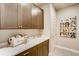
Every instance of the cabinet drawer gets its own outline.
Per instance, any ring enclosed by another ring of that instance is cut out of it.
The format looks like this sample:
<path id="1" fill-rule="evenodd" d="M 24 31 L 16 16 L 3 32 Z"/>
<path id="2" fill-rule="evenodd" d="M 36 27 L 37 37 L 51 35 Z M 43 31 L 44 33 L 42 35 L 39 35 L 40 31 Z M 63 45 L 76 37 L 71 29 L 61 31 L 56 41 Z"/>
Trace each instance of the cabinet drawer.
<path id="1" fill-rule="evenodd" d="M 23 52 L 22 52 L 15 56 L 28 56 L 30 54 L 30 50 L 31 49 L 27 50 Z"/>
<path id="2" fill-rule="evenodd" d="M 17 55 L 18 56 L 37 56 L 37 47 L 33 47 Z"/>
<path id="3" fill-rule="evenodd" d="M 27 56 L 31 53 L 28 51 L 25 52 L 20 54 L 18 55 L 20 56 Z"/>

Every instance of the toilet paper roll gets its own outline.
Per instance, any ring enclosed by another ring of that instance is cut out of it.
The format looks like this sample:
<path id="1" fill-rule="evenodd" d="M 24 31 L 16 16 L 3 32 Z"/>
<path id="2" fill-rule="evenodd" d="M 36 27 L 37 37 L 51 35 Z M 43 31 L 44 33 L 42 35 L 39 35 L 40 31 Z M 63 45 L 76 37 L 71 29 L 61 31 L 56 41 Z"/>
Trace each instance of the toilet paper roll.
<path id="1" fill-rule="evenodd" d="M 10 39 L 9 37 L 9 45 L 12 46 L 14 45 L 14 40 L 16 40 L 16 38 L 15 37 L 11 37 Z"/>

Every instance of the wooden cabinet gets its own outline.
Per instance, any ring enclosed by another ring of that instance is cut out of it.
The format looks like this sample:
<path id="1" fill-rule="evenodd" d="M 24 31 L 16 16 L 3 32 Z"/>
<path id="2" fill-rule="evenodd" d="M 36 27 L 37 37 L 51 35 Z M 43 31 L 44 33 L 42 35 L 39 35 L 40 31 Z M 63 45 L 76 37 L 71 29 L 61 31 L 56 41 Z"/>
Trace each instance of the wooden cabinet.
<path id="1" fill-rule="evenodd" d="M 32 29 L 32 4 L 30 3 L 25 4 L 27 3 L 19 3 L 18 6 L 18 21 L 19 19 L 18 23 L 18 27 L 21 29 Z"/>
<path id="2" fill-rule="evenodd" d="M 42 43 L 43 47 L 42 46 L 43 52 L 43 56 L 47 56 L 49 51 L 48 47 L 49 49 L 49 43 L 48 45 L 49 41 L 44 41 L 46 42 Z"/>
<path id="3" fill-rule="evenodd" d="M 21 10 L 21 14 L 20 12 L 21 18 L 21 23 L 20 27 L 24 29 L 43 29 L 43 24 L 44 26 L 43 21 L 43 10 L 37 6 L 33 4 L 29 4 L 31 3 L 27 4 L 20 4 L 21 8 L 18 9 Z"/>
<path id="4" fill-rule="evenodd" d="M 12 3 L 5 3 L 1 4 L 1 28 L 4 29 L 8 29 L 6 28 L 12 29 L 13 28 L 17 28 L 18 24 L 16 23 L 18 23 L 17 18 L 17 13 L 18 9 L 17 8 L 17 4 L 16 3 L 10 4 Z"/>
<path id="5" fill-rule="evenodd" d="M 32 4 L 28 4 L 28 6 L 26 3 L 25 5 L 21 5 L 22 15 L 21 13 L 22 19 L 22 28 L 25 29 L 31 29 L 32 27 Z"/>
<path id="6" fill-rule="evenodd" d="M 18 56 L 36 56 L 37 54 L 37 52 L 36 47 L 32 47 L 34 48 L 31 48 L 17 55 Z"/>
<path id="7" fill-rule="evenodd" d="M 43 24 L 44 26 L 43 21 L 43 10 L 36 6 L 36 5 L 29 3 L 4 3 L 0 4 L 0 28 L 3 29 L 43 29 Z"/>
<path id="8" fill-rule="evenodd" d="M 44 23 L 43 18 L 43 13 L 44 13 L 42 9 L 37 6 L 33 4 L 32 7 L 32 28 L 34 28 L 35 30 L 35 28 L 39 29 L 43 29 L 43 24 L 44 26 L 43 21 Z"/>
<path id="9" fill-rule="evenodd" d="M 37 48 L 38 52 L 37 53 L 38 56 L 42 56 L 43 54 L 43 47 L 42 43 L 38 45 Z"/>
<path id="10" fill-rule="evenodd" d="M 49 48 L 49 40 L 46 41 L 41 43 L 31 48 L 20 53 L 15 56 L 48 56 Z"/>

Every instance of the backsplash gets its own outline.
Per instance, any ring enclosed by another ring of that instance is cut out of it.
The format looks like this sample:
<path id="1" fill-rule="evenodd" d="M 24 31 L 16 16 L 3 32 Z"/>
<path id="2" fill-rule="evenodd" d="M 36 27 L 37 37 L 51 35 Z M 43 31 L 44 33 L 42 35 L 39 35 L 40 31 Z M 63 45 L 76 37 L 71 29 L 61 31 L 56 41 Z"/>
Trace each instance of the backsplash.
<path id="1" fill-rule="evenodd" d="M 10 30 L 0 30 L 0 42 L 3 42 L 8 40 L 10 36 L 11 37 L 13 35 L 17 34 L 21 34 L 25 35 L 26 34 L 30 36 L 38 35 L 42 35 L 42 29 L 41 31 L 38 29 L 19 29 L 21 30 L 17 29 L 12 29 Z"/>

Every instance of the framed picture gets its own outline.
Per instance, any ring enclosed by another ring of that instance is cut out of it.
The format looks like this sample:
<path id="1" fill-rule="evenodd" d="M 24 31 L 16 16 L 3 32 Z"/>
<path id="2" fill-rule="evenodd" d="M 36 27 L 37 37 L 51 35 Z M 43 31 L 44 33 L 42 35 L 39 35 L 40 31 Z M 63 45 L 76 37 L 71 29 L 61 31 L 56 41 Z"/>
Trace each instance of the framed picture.
<path id="1" fill-rule="evenodd" d="M 75 38 L 76 38 L 76 17 L 77 16 L 73 17 L 67 19 L 60 22 L 60 36 L 64 37 Z"/>

